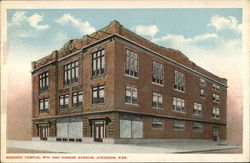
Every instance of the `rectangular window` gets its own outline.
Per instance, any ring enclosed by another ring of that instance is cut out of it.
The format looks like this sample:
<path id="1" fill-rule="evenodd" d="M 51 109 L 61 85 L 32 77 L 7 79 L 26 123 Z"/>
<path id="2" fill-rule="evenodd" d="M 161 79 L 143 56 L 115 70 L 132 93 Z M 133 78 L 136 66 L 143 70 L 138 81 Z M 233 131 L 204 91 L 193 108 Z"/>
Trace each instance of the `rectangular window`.
<path id="1" fill-rule="evenodd" d="M 153 82 L 159 84 L 163 85 L 164 75 L 164 66 L 158 62 L 154 61 L 153 62 L 153 67 L 152 80 Z"/>
<path id="2" fill-rule="evenodd" d="M 174 129 L 179 130 L 184 130 L 185 128 L 185 121 L 181 120 L 174 120 L 174 127 L 173 125 Z"/>
<path id="3" fill-rule="evenodd" d="M 163 119 L 153 118 L 152 121 L 152 128 L 163 128 L 164 124 L 164 120 Z"/>
<path id="4" fill-rule="evenodd" d="M 193 130 L 196 131 L 202 131 L 203 129 L 203 124 L 202 123 L 194 122 L 193 123 Z"/>
<path id="5" fill-rule="evenodd" d="M 137 53 L 134 52 L 129 50 L 126 50 L 126 61 L 125 70 L 125 74 L 135 77 L 139 76 L 138 75 L 138 57 Z"/>
<path id="6" fill-rule="evenodd" d="M 212 100 L 215 102 L 219 103 L 220 102 L 220 98 L 219 95 L 213 94 L 212 96 Z"/>
<path id="7" fill-rule="evenodd" d="M 134 116 L 128 115 L 120 115 L 120 138 L 143 138 L 143 121 L 141 117 Z"/>
<path id="8" fill-rule="evenodd" d="M 204 89 L 200 89 L 200 95 L 201 97 L 205 97 L 205 93 Z"/>
<path id="9" fill-rule="evenodd" d="M 219 91 L 220 90 L 220 86 L 219 86 L 215 84 L 213 84 L 213 90 Z"/>
<path id="10" fill-rule="evenodd" d="M 129 86 L 127 85 L 125 89 L 126 89 L 125 92 L 125 103 L 132 104 L 138 104 L 138 95 L 137 88 L 133 86 Z"/>
<path id="11" fill-rule="evenodd" d="M 179 98 L 173 97 L 173 103 L 172 110 L 178 112 L 184 112 L 185 102 L 184 100 Z"/>
<path id="12" fill-rule="evenodd" d="M 92 88 L 92 104 L 104 104 L 104 87 L 103 85 L 101 86 L 97 86 Z"/>
<path id="13" fill-rule="evenodd" d="M 62 109 L 67 109 L 69 106 L 69 95 L 62 95 L 60 96 L 59 97 L 59 108 Z"/>
<path id="14" fill-rule="evenodd" d="M 75 107 L 81 107 L 83 104 L 83 92 L 75 92 L 74 94 L 73 92 L 72 99 L 72 106 Z"/>
<path id="15" fill-rule="evenodd" d="M 39 108 L 40 112 L 48 112 L 49 106 L 49 102 L 48 98 L 44 99 L 39 100 Z"/>
<path id="16" fill-rule="evenodd" d="M 202 115 L 202 105 L 197 103 L 194 103 L 194 107 L 193 114 L 196 115 Z"/>
<path id="17" fill-rule="evenodd" d="M 103 75 L 105 71 L 106 62 L 105 61 L 105 50 L 103 49 L 101 50 L 100 50 L 96 52 L 95 51 L 92 55 L 92 76 L 94 77 Z"/>
<path id="18" fill-rule="evenodd" d="M 216 119 L 219 119 L 220 117 L 220 112 L 219 108 L 213 107 L 212 117 Z"/>
<path id="19" fill-rule="evenodd" d="M 201 85 L 205 86 L 206 84 L 205 80 L 204 79 L 200 79 L 200 85 Z"/>
<path id="20" fill-rule="evenodd" d="M 47 91 L 49 87 L 49 72 L 46 72 L 39 75 L 39 89 L 40 93 Z"/>
<path id="21" fill-rule="evenodd" d="M 163 95 L 159 93 L 155 92 L 153 92 L 152 107 L 157 108 L 163 108 Z"/>
<path id="22" fill-rule="evenodd" d="M 185 88 L 185 78 L 184 74 L 176 70 L 175 71 L 175 83 L 174 88 L 177 90 L 184 92 Z"/>
<path id="23" fill-rule="evenodd" d="M 70 63 L 64 66 L 64 85 L 68 85 L 70 84 L 77 83 L 79 80 L 79 65 L 78 61 L 77 61 Z"/>

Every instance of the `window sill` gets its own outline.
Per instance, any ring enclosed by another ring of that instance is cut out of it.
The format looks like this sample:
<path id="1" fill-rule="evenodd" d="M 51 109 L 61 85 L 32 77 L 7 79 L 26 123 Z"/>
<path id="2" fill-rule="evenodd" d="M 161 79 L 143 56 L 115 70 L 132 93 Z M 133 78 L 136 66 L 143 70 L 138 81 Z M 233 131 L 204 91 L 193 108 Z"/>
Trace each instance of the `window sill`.
<path id="1" fill-rule="evenodd" d="M 185 93 L 185 91 L 182 91 L 174 88 L 174 90 L 178 92 Z"/>
<path id="2" fill-rule="evenodd" d="M 186 112 L 178 111 L 172 110 L 173 112 L 178 113 L 186 114 Z"/>
<path id="3" fill-rule="evenodd" d="M 193 114 L 193 116 L 203 117 L 202 113 L 201 115 L 197 114 Z"/>
<path id="4" fill-rule="evenodd" d="M 220 120 L 220 118 L 215 118 L 213 117 L 210 119 L 215 120 Z"/>
<path id="5" fill-rule="evenodd" d="M 74 82 L 76 83 L 68 84 L 64 84 L 64 88 L 68 88 L 74 86 L 79 85 L 79 82 Z"/>
<path id="6" fill-rule="evenodd" d="M 137 77 L 126 74 L 124 75 L 127 77 L 133 78 L 136 79 L 140 79 Z"/>
<path id="7" fill-rule="evenodd" d="M 126 105 L 139 106 L 139 104 L 126 103 L 125 102 Z"/>
<path id="8" fill-rule="evenodd" d="M 49 89 L 45 90 L 39 90 L 39 94 L 43 94 L 49 92 Z"/>
<path id="9" fill-rule="evenodd" d="M 48 114 L 50 112 L 47 110 L 41 110 L 40 109 L 39 114 Z"/>
<path id="10" fill-rule="evenodd" d="M 104 103 L 99 103 L 95 104 L 92 104 L 92 106 L 102 106 L 106 104 Z"/>
<path id="11" fill-rule="evenodd" d="M 92 76 L 91 79 L 94 80 L 100 78 L 104 78 L 106 75 L 106 73 L 103 74 L 95 76 Z"/>
<path id="12" fill-rule="evenodd" d="M 155 107 L 151 107 L 154 109 L 161 110 L 165 110 L 163 108 Z"/>
<path id="13" fill-rule="evenodd" d="M 205 99 L 205 96 L 201 96 L 201 95 L 199 96 L 203 99 Z"/>
<path id="14" fill-rule="evenodd" d="M 164 128 L 165 127 L 159 128 L 154 128 L 152 127 L 153 130 L 163 130 Z"/>
<path id="15" fill-rule="evenodd" d="M 219 105 L 220 102 L 213 100 L 211 100 L 215 103 L 218 103 Z"/>
<path id="16" fill-rule="evenodd" d="M 174 127 L 174 131 L 184 131 L 186 129 L 175 129 Z"/>
<path id="17" fill-rule="evenodd" d="M 164 87 L 164 84 L 161 84 L 153 82 L 151 83 L 158 86 Z"/>

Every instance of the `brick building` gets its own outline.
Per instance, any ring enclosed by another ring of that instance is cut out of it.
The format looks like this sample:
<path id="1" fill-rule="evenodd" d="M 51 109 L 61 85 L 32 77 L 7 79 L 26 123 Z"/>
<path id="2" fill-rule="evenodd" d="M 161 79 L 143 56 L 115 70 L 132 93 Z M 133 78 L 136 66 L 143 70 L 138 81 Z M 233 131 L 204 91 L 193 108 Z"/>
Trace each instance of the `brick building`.
<path id="1" fill-rule="evenodd" d="M 159 46 L 141 37 L 125 28 L 115 20 L 106 27 L 92 34 L 76 40 L 70 40 L 59 50 L 54 51 L 49 55 L 32 63 L 32 94 L 33 108 L 32 129 L 34 140 L 65 141 L 87 142 L 96 141 L 108 143 L 125 143 L 145 141 L 159 141 L 165 139 L 226 139 L 226 114 L 227 92 L 227 80 L 216 76 L 198 66 L 179 51 Z"/>

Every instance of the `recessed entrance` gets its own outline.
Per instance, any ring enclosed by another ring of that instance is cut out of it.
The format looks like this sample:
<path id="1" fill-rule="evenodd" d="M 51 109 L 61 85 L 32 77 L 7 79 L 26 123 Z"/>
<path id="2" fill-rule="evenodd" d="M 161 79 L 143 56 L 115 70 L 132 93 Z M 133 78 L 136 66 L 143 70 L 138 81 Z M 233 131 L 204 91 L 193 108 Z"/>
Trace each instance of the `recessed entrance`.
<path id="1" fill-rule="evenodd" d="M 215 127 L 213 127 L 212 132 L 212 137 L 214 141 L 219 141 L 220 137 L 219 139 L 219 128 Z"/>
<path id="2" fill-rule="evenodd" d="M 40 140 L 47 140 L 48 136 L 48 131 L 49 133 L 48 128 L 49 127 L 41 127 L 40 126 L 39 131 Z"/>
<path id="3" fill-rule="evenodd" d="M 104 124 L 103 123 L 101 124 L 95 124 L 94 127 L 94 141 L 98 142 L 102 142 L 105 134 L 104 130 L 105 132 L 104 128 Z"/>

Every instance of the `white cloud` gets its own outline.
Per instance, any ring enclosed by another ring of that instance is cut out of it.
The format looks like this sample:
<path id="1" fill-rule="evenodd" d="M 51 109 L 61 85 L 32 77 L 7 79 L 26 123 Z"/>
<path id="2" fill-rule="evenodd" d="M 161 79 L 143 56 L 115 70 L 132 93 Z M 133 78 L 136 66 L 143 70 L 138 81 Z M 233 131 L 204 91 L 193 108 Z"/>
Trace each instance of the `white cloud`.
<path id="1" fill-rule="evenodd" d="M 14 13 L 12 18 L 12 22 L 8 25 L 14 25 L 12 24 L 16 25 L 19 25 L 24 22 L 26 21 L 27 17 L 26 12 L 22 11 L 18 11 Z"/>
<path id="2" fill-rule="evenodd" d="M 49 27 L 49 25 L 45 24 L 47 25 L 39 25 L 39 23 L 43 21 L 44 16 L 42 15 L 38 15 L 40 14 L 36 13 L 34 14 L 27 19 L 27 21 L 31 27 L 35 28 L 36 29 L 41 30 L 48 29 Z"/>
<path id="3" fill-rule="evenodd" d="M 201 41 L 205 41 L 211 39 L 216 39 L 218 38 L 217 34 L 213 33 L 207 33 L 205 34 L 199 35 L 192 38 L 186 38 L 182 35 L 169 34 L 165 36 L 158 38 L 153 38 L 152 40 L 153 42 L 170 41 L 170 42 L 178 44 L 183 43 L 196 43 Z"/>
<path id="4" fill-rule="evenodd" d="M 90 34 L 96 31 L 94 27 L 92 27 L 88 21 L 82 21 L 81 19 L 77 19 L 75 18 L 70 14 L 64 14 L 63 16 L 55 20 L 55 22 L 61 25 L 72 25 L 76 28 L 82 33 L 80 34 Z"/>
<path id="5" fill-rule="evenodd" d="M 158 31 L 158 27 L 155 25 L 151 25 L 147 26 L 143 25 L 139 25 L 135 27 L 135 32 L 140 35 L 151 36 L 151 37 L 155 36 Z"/>
<path id="6" fill-rule="evenodd" d="M 242 24 L 238 24 L 238 20 L 234 17 L 233 16 L 229 16 L 228 18 L 218 15 L 213 15 L 215 16 L 212 16 L 209 24 L 208 25 L 208 26 L 212 26 L 215 27 L 216 30 L 219 31 L 227 29 L 229 29 L 239 32 L 241 32 Z"/>
<path id="7" fill-rule="evenodd" d="M 69 39 L 68 35 L 66 33 L 62 33 L 60 32 L 56 34 L 54 38 L 55 38 L 55 40 L 59 41 L 63 41 Z"/>

